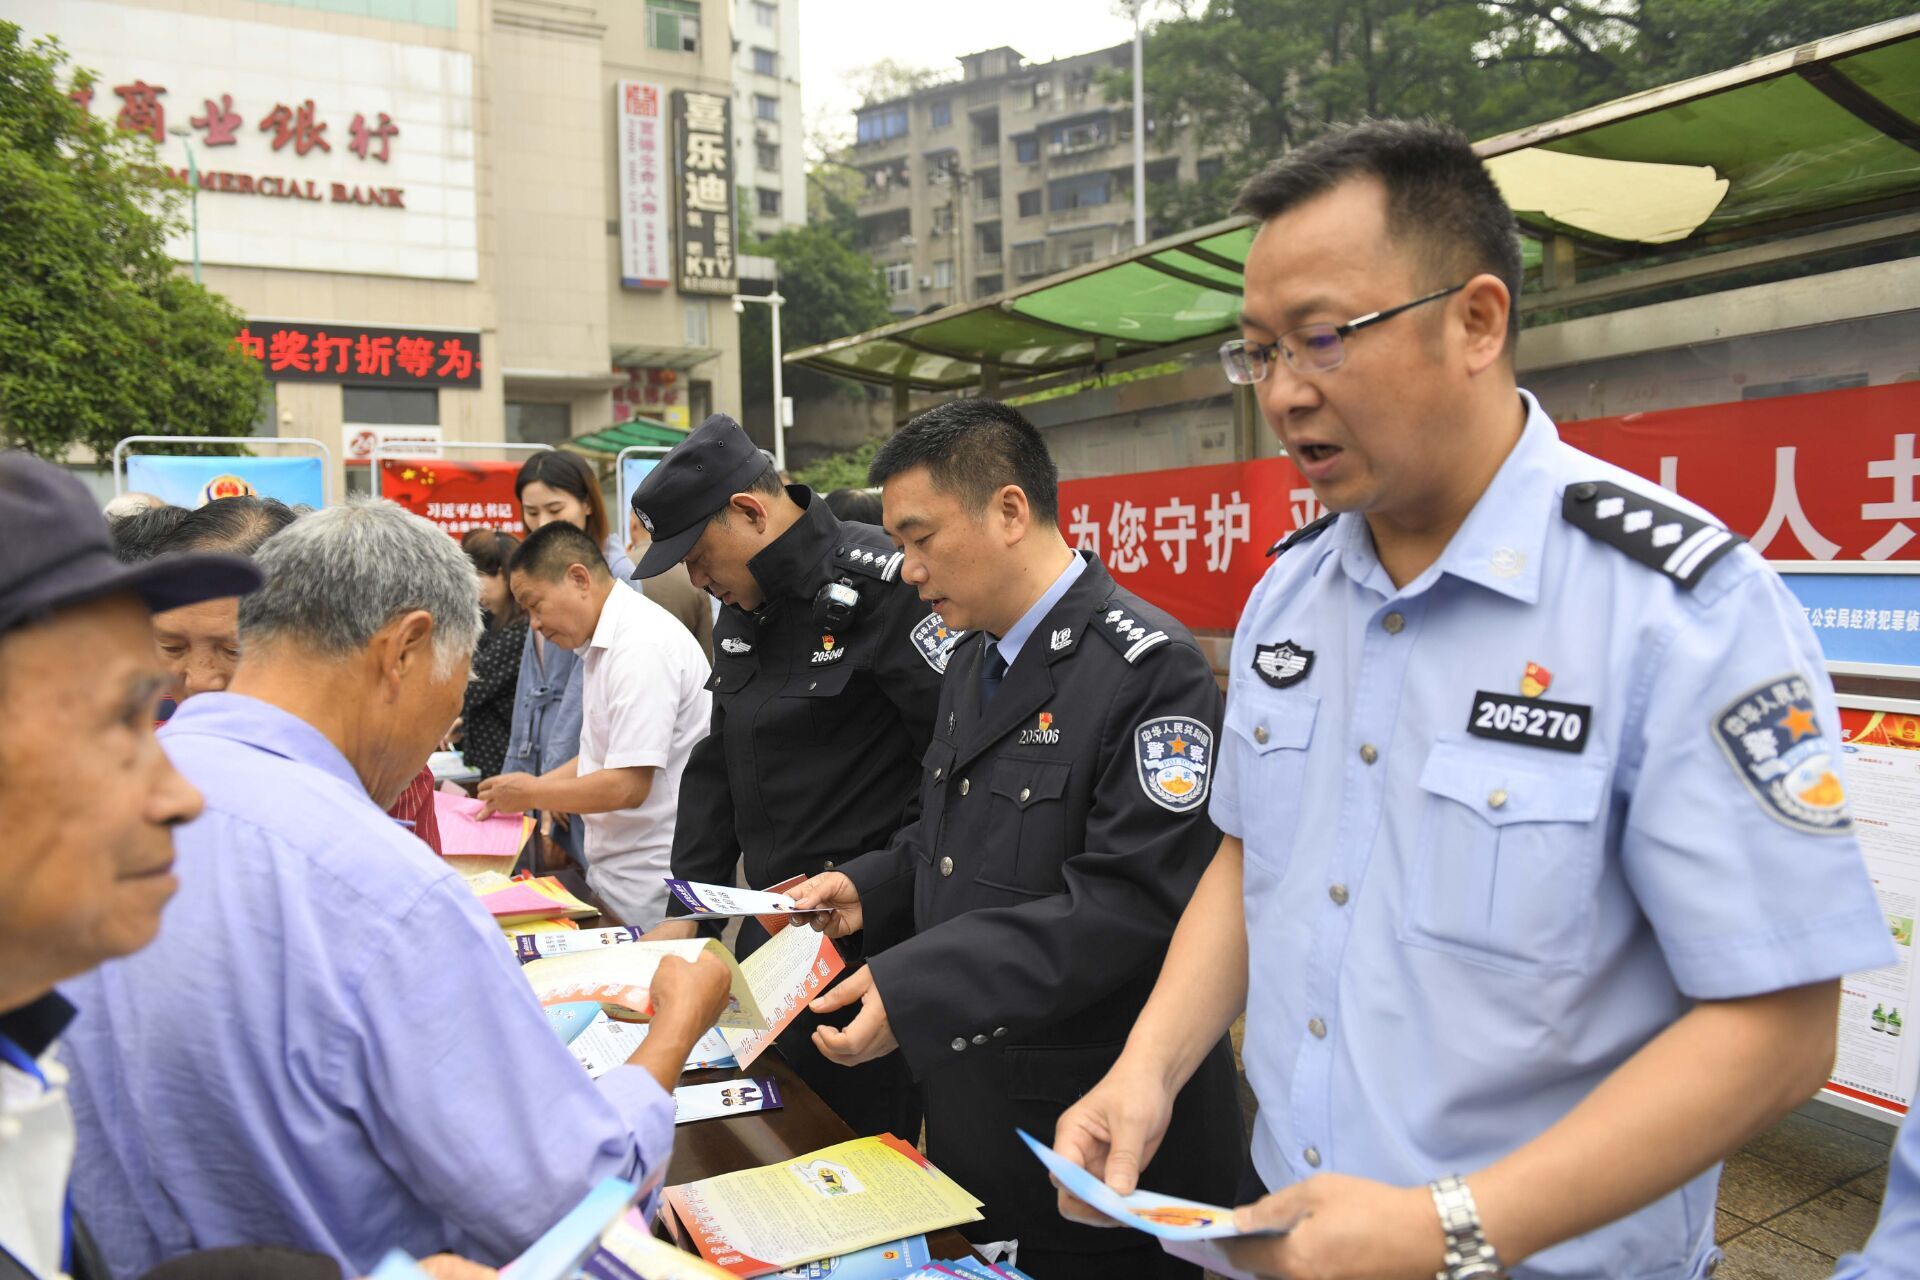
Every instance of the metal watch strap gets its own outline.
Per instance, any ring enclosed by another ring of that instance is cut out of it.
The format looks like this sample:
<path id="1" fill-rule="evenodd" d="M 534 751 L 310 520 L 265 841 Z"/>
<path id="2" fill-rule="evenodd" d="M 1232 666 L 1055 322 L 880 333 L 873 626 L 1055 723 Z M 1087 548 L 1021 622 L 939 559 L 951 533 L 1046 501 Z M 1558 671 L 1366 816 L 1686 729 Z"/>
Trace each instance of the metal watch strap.
<path id="1" fill-rule="evenodd" d="M 1445 1238 L 1445 1267 L 1435 1274 L 1435 1280 L 1504 1280 L 1506 1273 L 1497 1253 L 1485 1237 L 1472 1193 L 1461 1175 L 1449 1174 L 1431 1182 L 1430 1190 Z"/>

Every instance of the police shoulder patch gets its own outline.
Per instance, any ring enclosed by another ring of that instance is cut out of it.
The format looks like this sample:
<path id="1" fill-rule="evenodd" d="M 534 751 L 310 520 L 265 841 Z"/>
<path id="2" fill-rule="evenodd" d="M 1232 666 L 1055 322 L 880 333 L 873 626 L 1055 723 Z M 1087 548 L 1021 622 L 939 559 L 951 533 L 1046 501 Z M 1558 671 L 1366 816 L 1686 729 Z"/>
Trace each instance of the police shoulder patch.
<path id="1" fill-rule="evenodd" d="M 936 673 L 944 674 L 954 649 L 967 633 L 948 628 L 938 613 L 929 613 L 910 630 L 910 639 L 915 649 Z"/>
<path id="2" fill-rule="evenodd" d="M 849 543 L 836 546 L 834 554 L 834 565 L 840 570 L 891 582 L 897 579 L 903 554 L 890 548 L 863 546 Z"/>
<path id="3" fill-rule="evenodd" d="M 1588 534 L 1673 579 L 1683 589 L 1692 590 L 1712 565 L 1745 540 L 1720 526 L 1609 481 L 1589 481 L 1569 485 L 1563 498 L 1562 517 Z"/>
<path id="4" fill-rule="evenodd" d="M 1831 741 L 1823 734 L 1817 720 L 1809 681 L 1795 673 L 1787 673 L 1756 687 L 1731 702 L 1714 717 L 1711 730 L 1715 740 L 1745 787 L 1756 797 L 1770 817 L 1796 830 L 1817 835 L 1843 834 L 1852 828 L 1850 812 Z"/>
<path id="5" fill-rule="evenodd" d="M 1214 736 L 1209 728 L 1197 720 L 1180 716 L 1163 716 L 1145 720 L 1134 730 L 1133 741 L 1141 789 L 1151 801 L 1172 812 L 1186 812 L 1202 806 L 1208 793 Z"/>
<path id="6" fill-rule="evenodd" d="M 1114 645 L 1128 664 L 1136 663 L 1142 655 L 1172 639 L 1166 632 L 1151 621 L 1138 618 L 1133 610 L 1116 596 L 1097 607 L 1093 615 L 1093 629 Z"/>

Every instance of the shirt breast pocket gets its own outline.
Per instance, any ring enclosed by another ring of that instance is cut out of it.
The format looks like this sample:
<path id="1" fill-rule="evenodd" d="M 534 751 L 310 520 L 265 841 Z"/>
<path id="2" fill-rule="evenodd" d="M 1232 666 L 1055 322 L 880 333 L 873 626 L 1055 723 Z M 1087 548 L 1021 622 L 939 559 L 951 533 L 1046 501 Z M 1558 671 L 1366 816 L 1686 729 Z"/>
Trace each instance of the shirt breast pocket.
<path id="1" fill-rule="evenodd" d="M 1064 799 L 1071 771 L 1070 763 L 1005 758 L 994 761 L 991 769 L 988 824 L 979 883 L 1028 895 L 1048 895 L 1065 890 L 1062 868 L 1067 848 Z"/>
<path id="2" fill-rule="evenodd" d="M 1247 685 L 1231 694 L 1225 712 L 1225 727 L 1232 740 L 1234 780 L 1239 798 L 1246 856 L 1276 876 L 1285 873 L 1300 817 L 1308 754 L 1320 704 L 1319 696 L 1302 692 L 1278 691 Z"/>
<path id="3" fill-rule="evenodd" d="M 855 673 L 855 667 L 843 662 L 835 666 L 801 672 L 791 678 L 782 690 L 782 698 L 805 700 L 798 705 L 806 707 L 806 720 L 817 747 L 843 738 L 854 724 L 858 699 L 844 696 Z"/>
<path id="4" fill-rule="evenodd" d="M 1589 754 L 1576 759 L 1522 759 L 1539 752 L 1442 738 L 1436 742 L 1421 772 L 1422 807 L 1407 872 L 1401 939 L 1411 944 L 1441 950 L 1496 968 L 1527 975 L 1578 972 L 1584 966 L 1603 849 L 1609 760 Z"/>

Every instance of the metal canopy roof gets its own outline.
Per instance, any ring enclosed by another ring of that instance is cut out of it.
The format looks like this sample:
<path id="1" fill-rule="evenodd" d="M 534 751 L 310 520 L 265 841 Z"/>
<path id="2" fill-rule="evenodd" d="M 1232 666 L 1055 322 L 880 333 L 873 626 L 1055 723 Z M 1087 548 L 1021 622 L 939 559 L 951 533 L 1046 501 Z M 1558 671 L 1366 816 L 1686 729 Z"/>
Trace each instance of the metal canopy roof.
<path id="1" fill-rule="evenodd" d="M 1569 238 L 1615 259 L 1659 247 L 1664 251 L 1920 206 L 1920 14 L 1790 49 L 1737 67 L 1641 93 L 1477 144 L 1531 236 Z M 854 379 L 927 391 L 951 391 L 1079 370 L 1233 332 L 1243 287 L 1242 272 L 1253 232 L 1252 220 L 1237 217 L 989 297 L 790 353 L 787 362 Z M 1529 262 L 1538 260 L 1538 246 L 1529 241 Z"/>
<path id="2" fill-rule="evenodd" d="M 603 454 L 617 454 L 624 448 L 632 446 L 672 447 L 686 437 L 687 431 L 653 420 L 636 418 L 626 422 L 563 442 L 567 448 Z"/>

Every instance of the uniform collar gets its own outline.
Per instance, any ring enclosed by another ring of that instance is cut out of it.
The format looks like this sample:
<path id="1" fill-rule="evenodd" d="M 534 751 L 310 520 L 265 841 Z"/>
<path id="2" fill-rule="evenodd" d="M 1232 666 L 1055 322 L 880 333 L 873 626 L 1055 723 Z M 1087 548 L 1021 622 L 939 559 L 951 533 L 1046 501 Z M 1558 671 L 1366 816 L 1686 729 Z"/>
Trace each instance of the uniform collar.
<path id="1" fill-rule="evenodd" d="M 1527 415 L 1522 434 L 1435 564 L 1397 593 L 1381 568 L 1364 515 L 1351 512 L 1340 514 L 1319 558 L 1338 552 L 1348 576 L 1387 595 L 1419 593 L 1443 572 L 1528 604 L 1538 602 L 1545 535 L 1559 502 L 1556 456 L 1560 443 L 1556 427 L 1532 395 L 1519 391 Z"/>
<path id="2" fill-rule="evenodd" d="M 346 757 L 321 732 L 302 719 L 265 701 L 227 691 L 199 694 L 183 703 L 160 733 L 162 740 L 184 733 L 222 738 L 321 770 L 363 794 L 366 787 Z"/>
<path id="3" fill-rule="evenodd" d="M 30 1003 L 0 1015 L 0 1038 L 17 1046 L 31 1059 L 41 1058 L 75 1017 L 75 1007 L 56 992 L 50 991 Z"/>
<path id="4" fill-rule="evenodd" d="M 1049 587 L 1005 634 L 994 641 L 1002 657 L 1010 667 L 1019 655 L 1026 642 L 1085 570 L 1088 564 L 1076 550 L 1067 564 Z"/>
<path id="5" fill-rule="evenodd" d="M 811 600 L 827 579 L 827 568 L 836 546 L 842 542 L 841 523 L 822 500 L 804 485 L 789 485 L 786 492 L 803 510 L 801 517 L 750 560 L 747 567 L 758 582 L 769 604 L 787 596 Z"/>

